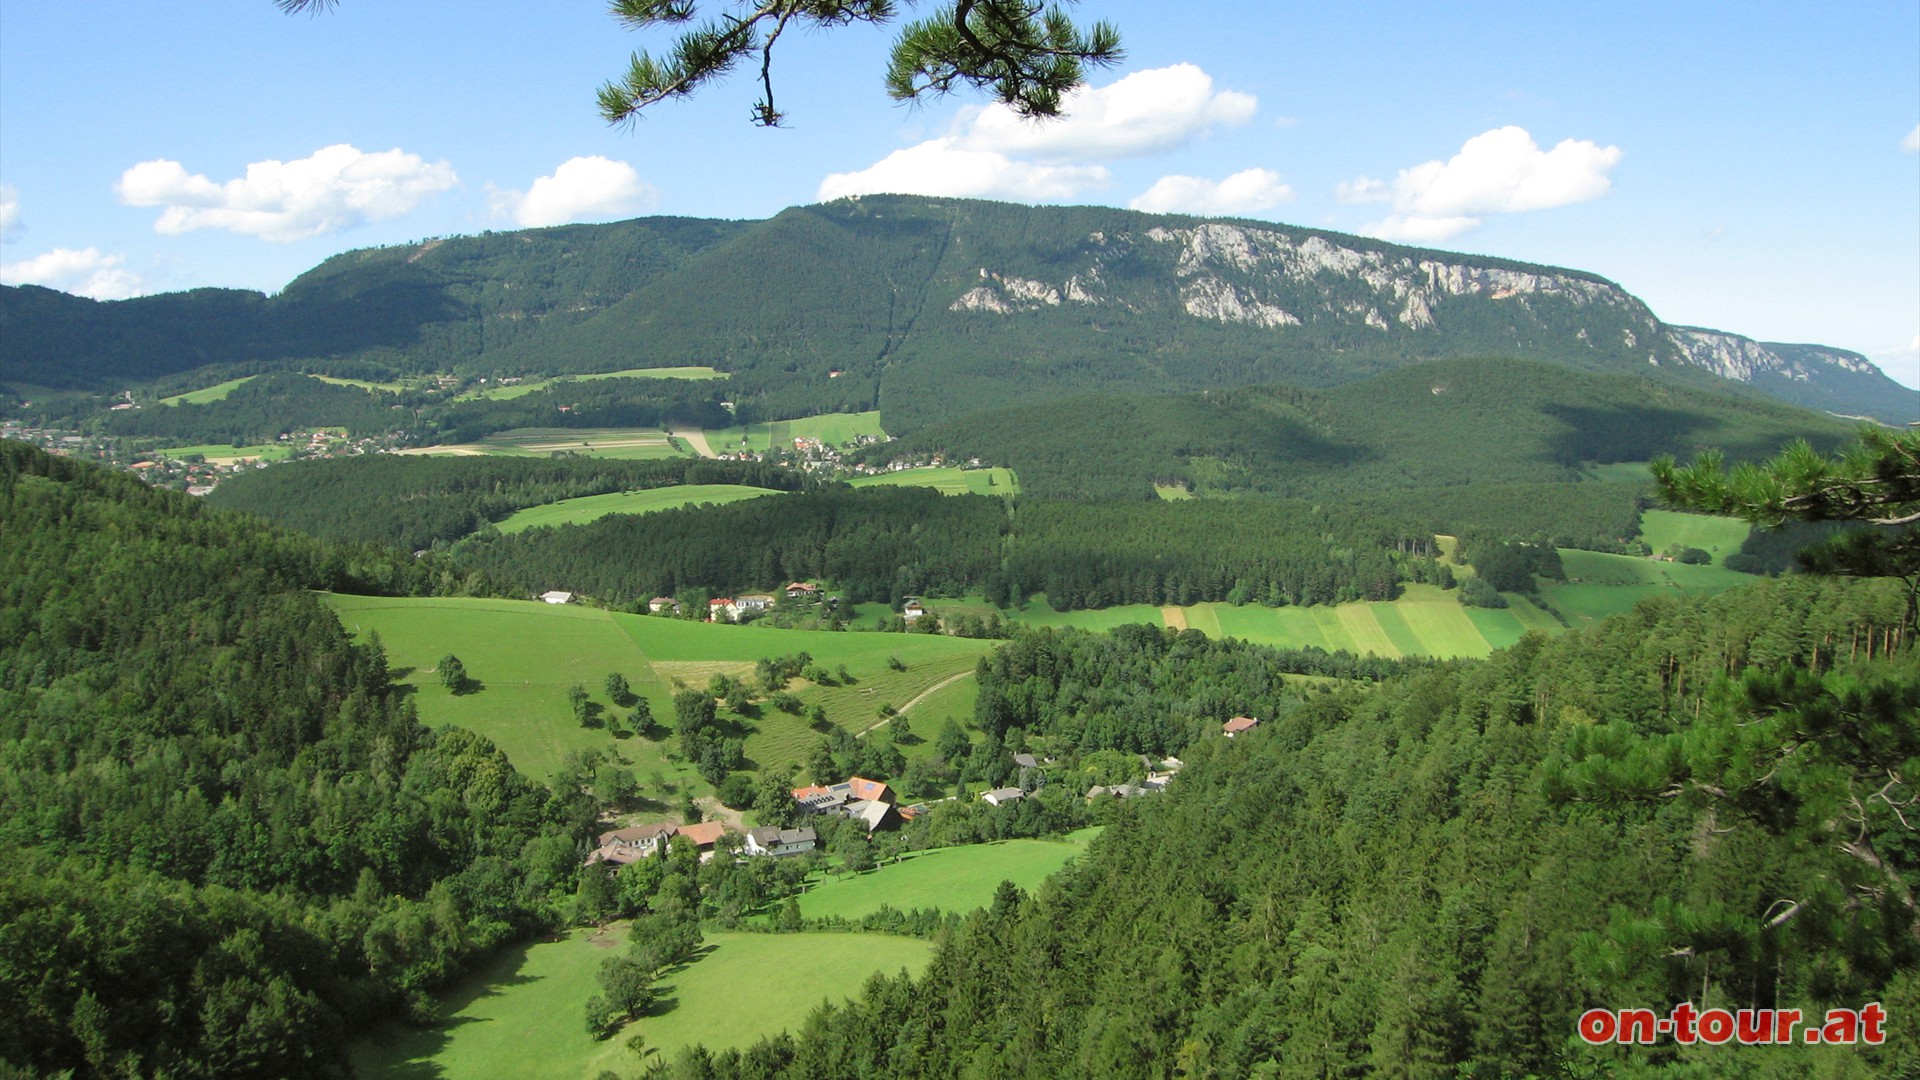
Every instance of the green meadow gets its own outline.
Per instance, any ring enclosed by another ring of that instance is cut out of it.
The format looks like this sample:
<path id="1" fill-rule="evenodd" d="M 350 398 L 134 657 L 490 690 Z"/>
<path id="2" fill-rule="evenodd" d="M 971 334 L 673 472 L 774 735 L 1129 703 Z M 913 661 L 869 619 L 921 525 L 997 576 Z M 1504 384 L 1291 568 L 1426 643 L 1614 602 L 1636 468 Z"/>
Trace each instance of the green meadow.
<path id="1" fill-rule="evenodd" d="M 852 445 L 860 436 L 884 437 L 879 412 L 875 410 L 861 413 L 832 413 L 798 419 L 757 423 L 721 429 L 709 429 L 705 433 L 708 444 L 716 453 L 723 454 L 741 451 L 763 452 L 774 448 L 793 449 L 792 440 L 796 438 L 815 438 L 830 446 Z"/>
<path id="2" fill-rule="evenodd" d="M 1642 597 L 1663 594 L 1711 594 L 1755 580 L 1752 576 L 1725 569 L 1717 565 L 1687 565 L 1654 558 L 1562 549 L 1561 556 L 1568 581 L 1542 584 L 1541 595 L 1550 606 L 1564 615 L 1570 625 L 1579 627 L 1628 610 Z"/>
<path id="3" fill-rule="evenodd" d="M 1723 563 L 1725 557 L 1738 551 L 1751 532 L 1751 525 L 1739 519 L 1662 510 L 1643 511 L 1641 538 L 1657 556 L 1673 545 L 1697 548 L 1708 552 L 1716 565 Z"/>
<path id="4" fill-rule="evenodd" d="M 438 445 L 405 452 L 434 455 L 472 456 L 485 455 L 546 457 L 561 453 L 619 459 L 651 459 L 688 456 L 688 451 L 662 431 L 655 429 L 628 429 L 522 428 L 498 433 L 474 443 Z"/>
<path id="5" fill-rule="evenodd" d="M 238 387 L 259 376 L 243 376 L 200 389 L 160 399 L 159 403 L 165 405 L 194 404 L 205 404 L 225 399 Z"/>
<path id="6" fill-rule="evenodd" d="M 916 852 L 873 870 L 843 878 L 826 875 L 797 899 L 802 916 L 809 918 L 841 918 L 857 920 L 887 906 L 903 912 L 919 908 L 964 913 L 989 905 L 1003 879 L 1031 892 L 1074 857 L 1085 851 L 1099 827 L 1077 830 L 1063 839 L 1021 839 Z"/>
<path id="7" fill-rule="evenodd" d="M 830 721 L 858 732 L 876 720 L 882 703 L 900 708 L 924 691 L 971 669 L 993 643 L 941 636 L 792 630 L 716 624 L 527 601 L 444 598 L 378 598 L 333 594 L 327 599 L 349 631 L 361 638 L 378 631 L 398 681 L 412 694 L 425 724 L 467 726 L 497 743 L 519 769 L 539 778 L 553 775 L 571 751 L 594 749 L 618 754 L 644 781 L 655 771 L 669 784 L 699 784 L 690 767 L 669 759 L 673 739 L 614 738 L 605 728 L 582 728 L 573 718 L 567 690 L 577 683 L 599 704 L 618 714 L 603 694 L 605 676 L 619 671 L 664 726 L 672 727 L 672 696 L 679 686 L 704 687 L 716 673 L 751 681 L 756 660 L 806 651 L 831 673 L 844 665 L 852 681 L 821 687 L 797 679 L 789 689 L 805 707 L 820 703 Z M 743 736 L 750 768 L 800 763 L 818 735 L 803 718 L 774 709 L 762 700 L 747 715 L 719 714 Z M 448 653 L 458 656 L 478 688 L 457 697 L 441 685 L 433 668 Z"/>
<path id="8" fill-rule="evenodd" d="M 1020 490 L 1014 471 L 1005 468 L 963 469 L 956 467 L 928 467 L 854 478 L 849 483 L 855 487 L 878 486 L 922 486 L 934 488 L 946 494 L 1018 495 Z"/>
<path id="9" fill-rule="evenodd" d="M 516 512 L 498 525 L 499 532 L 511 534 L 533 528 L 571 524 L 584 524 L 605 516 L 617 514 L 638 514 L 703 504 L 723 504 L 779 493 L 765 488 L 722 484 L 718 485 L 682 485 L 637 491 L 619 492 L 568 499 Z"/>
<path id="10" fill-rule="evenodd" d="M 290 458 L 297 448 L 292 442 L 276 442 L 236 447 L 229 444 L 206 444 L 169 448 L 153 451 L 160 455 L 176 458 L 197 454 L 214 464 L 229 464 L 243 459 L 252 460 L 278 461 Z"/>
<path id="11" fill-rule="evenodd" d="M 392 393 L 399 393 L 408 388 L 407 384 L 396 382 L 382 382 L 344 378 L 322 375 L 310 376 L 328 384 L 346 386 L 353 386 L 370 391 L 382 391 Z"/>
<path id="12" fill-rule="evenodd" d="M 799 934 L 711 933 L 698 959 L 668 971 L 661 980 L 659 1005 L 603 1042 L 586 1035 L 582 1019 L 587 998 L 598 992 L 597 975 L 601 962 L 627 946 L 623 926 L 601 931 L 577 930 L 560 939 L 505 949 L 443 999 L 444 1019 L 429 1028 L 395 1030 L 355 1046 L 355 1071 L 366 1077 L 439 1077 L 445 1080 L 517 1080 L 524 1077 L 593 1078 L 607 1071 L 636 1077 L 647 1065 L 624 1045 L 637 1032 L 652 1051 L 649 1062 L 699 1042 L 715 1049 L 742 1046 L 784 1030 L 796 1030 L 822 1001 L 855 997 L 865 979 L 875 973 L 922 972 L 933 950 L 928 941 L 892 935 L 812 932 Z"/>
<path id="13" fill-rule="evenodd" d="M 706 380 L 724 379 L 729 376 L 710 367 L 682 367 L 625 369 L 611 372 L 532 379 L 509 385 L 494 385 L 464 391 L 454 400 L 472 400 L 476 399 L 507 400 L 521 397 L 566 381 L 589 381 L 624 378 Z"/>

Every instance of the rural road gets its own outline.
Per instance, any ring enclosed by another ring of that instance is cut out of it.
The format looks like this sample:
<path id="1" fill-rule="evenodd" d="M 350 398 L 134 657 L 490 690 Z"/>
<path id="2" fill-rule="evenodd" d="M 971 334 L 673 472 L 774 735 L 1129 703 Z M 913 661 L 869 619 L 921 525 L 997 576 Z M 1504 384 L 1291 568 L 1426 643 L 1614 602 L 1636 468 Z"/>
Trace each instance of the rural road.
<path id="1" fill-rule="evenodd" d="M 703 429 L 694 429 L 690 431 L 669 432 L 669 437 L 676 437 L 685 439 L 694 451 L 702 457 L 714 458 L 718 456 L 711 448 L 706 439 Z"/>
<path id="2" fill-rule="evenodd" d="M 904 714 L 924 699 L 942 689 L 975 673 L 969 670 L 951 676 L 926 689 L 895 711 L 895 715 Z M 892 717 L 888 717 L 880 720 L 857 733 L 856 737 L 863 736 L 869 732 L 886 725 Z"/>

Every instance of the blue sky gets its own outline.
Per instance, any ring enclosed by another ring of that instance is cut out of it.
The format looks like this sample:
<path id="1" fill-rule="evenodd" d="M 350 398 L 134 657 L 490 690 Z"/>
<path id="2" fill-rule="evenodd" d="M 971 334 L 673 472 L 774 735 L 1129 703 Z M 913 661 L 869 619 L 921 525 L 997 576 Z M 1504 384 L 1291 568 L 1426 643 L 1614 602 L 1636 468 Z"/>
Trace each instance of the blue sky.
<path id="1" fill-rule="evenodd" d="M 596 0 L 343 0 L 327 15 L 286 17 L 267 0 L 131 5 L 79 1 L 0 5 L 0 277 L 108 298 L 213 285 L 273 290 L 337 251 L 457 233 L 654 214 L 753 219 L 850 191 L 913 190 L 1033 202 L 1088 203 L 1252 217 L 1590 270 L 1618 281 L 1668 321 L 1863 351 L 1901 381 L 1920 386 L 1920 5 L 1894 0 L 1861 3 L 1299 4 L 1084 0 L 1077 15 L 1118 23 L 1128 59 L 1094 77 L 1066 122 L 1034 130 L 962 96 L 902 108 L 879 85 L 891 30 L 861 27 L 784 38 L 775 59 L 776 96 L 791 126 L 770 132 L 747 123 L 756 88 L 746 74 L 650 112 L 633 128 L 609 128 L 595 116 L 591 93 L 637 49 L 664 41 L 620 29 Z"/>

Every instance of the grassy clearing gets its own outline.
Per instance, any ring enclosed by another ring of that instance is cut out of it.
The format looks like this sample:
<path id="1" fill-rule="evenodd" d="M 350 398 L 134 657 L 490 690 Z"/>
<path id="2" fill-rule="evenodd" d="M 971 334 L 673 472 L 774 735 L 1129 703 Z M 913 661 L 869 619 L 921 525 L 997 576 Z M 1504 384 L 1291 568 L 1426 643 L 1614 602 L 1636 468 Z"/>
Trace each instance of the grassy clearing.
<path id="1" fill-rule="evenodd" d="M 849 482 L 855 487 L 876 486 L 922 486 L 934 488 L 946 494 L 1018 495 L 1020 490 L 1013 470 L 1004 468 L 962 469 L 955 467 L 928 467 L 855 478 Z"/>
<path id="2" fill-rule="evenodd" d="M 573 376 L 577 381 L 591 381 L 624 378 L 655 379 L 674 379 L 704 381 L 720 380 L 730 378 L 729 373 L 721 372 L 711 367 L 697 366 L 625 369 L 613 372 Z"/>
<path id="3" fill-rule="evenodd" d="M 826 878 L 799 897 L 800 911 L 804 917 L 859 919 L 887 905 L 904 912 L 919 908 L 965 913 L 990 904 L 1001 881 L 1008 880 L 1029 892 L 1085 849 L 1096 829 L 1078 831 L 1064 840 L 1025 839 L 931 850 L 911 854 L 898 862 L 848 878 Z"/>
<path id="4" fill-rule="evenodd" d="M 1657 554 L 1663 553 L 1672 545 L 1697 548 L 1709 552 L 1715 565 L 1721 564 L 1726 556 L 1738 551 L 1751 532 L 1751 525 L 1738 519 L 1661 510 L 1648 510 L 1643 513 L 1641 539 Z"/>
<path id="5" fill-rule="evenodd" d="M 158 455 L 177 459 L 196 454 L 201 455 L 207 462 L 215 464 L 230 464 L 243 461 L 279 461 L 291 458 L 297 447 L 290 442 L 286 443 L 275 442 L 237 447 L 227 444 L 205 444 L 170 448 L 154 451 Z"/>
<path id="6" fill-rule="evenodd" d="M 406 384 L 395 382 L 380 382 L 319 375 L 310 376 L 331 385 L 354 386 L 371 392 L 378 391 L 393 393 L 402 392 L 408 388 Z"/>
<path id="7" fill-rule="evenodd" d="M 1194 494 L 1183 485 L 1162 485 L 1156 484 L 1155 489 L 1157 497 L 1163 500 L 1172 501 L 1189 500 L 1195 498 Z"/>
<path id="8" fill-rule="evenodd" d="M 500 532 L 510 534 L 533 528 L 571 524 L 584 524 L 612 514 L 639 514 L 700 504 L 725 504 L 778 493 L 769 489 L 739 485 L 677 485 L 664 488 L 587 496 L 529 508 L 515 513 L 497 525 Z"/>
<path id="9" fill-rule="evenodd" d="M 205 404 L 225 399 L 238 387 L 258 377 L 254 375 L 237 378 L 197 390 L 160 399 L 159 403 L 163 405 L 196 404 Z"/>
<path id="10" fill-rule="evenodd" d="M 626 945 L 624 933 L 617 929 L 596 935 L 580 930 L 561 940 L 506 950 L 446 998 L 446 1019 L 428 1030 L 399 1032 L 357 1047 L 353 1062 L 360 1075 L 478 1080 L 530 1077 L 592 1078 L 605 1069 L 633 1076 L 642 1064 L 623 1045 L 637 1031 L 659 1055 L 669 1056 L 697 1042 L 715 1049 L 738 1046 L 797 1027 L 822 1000 L 852 997 L 872 972 L 922 971 L 933 949 L 928 941 L 888 935 L 819 933 L 776 935 L 741 933 L 711 933 L 703 957 L 666 975 L 657 1009 L 602 1043 L 585 1034 L 582 1019 L 586 999 L 598 991 L 597 974 L 601 962 Z"/>
<path id="11" fill-rule="evenodd" d="M 729 375 L 709 367 L 687 367 L 625 369 L 611 372 L 526 380 L 509 385 L 492 385 L 463 391 L 455 400 L 508 400 L 518 398 L 567 381 L 591 381 L 622 378 L 707 380 L 726 379 Z"/>
<path id="12" fill-rule="evenodd" d="M 717 453 L 723 454 L 743 450 L 762 452 L 778 447 L 791 450 L 793 438 L 815 438 L 830 446 L 843 446 L 855 443 L 860 435 L 883 437 L 879 411 L 859 413 L 833 413 L 792 420 L 760 423 L 710 430 L 705 433 L 709 446 Z"/>

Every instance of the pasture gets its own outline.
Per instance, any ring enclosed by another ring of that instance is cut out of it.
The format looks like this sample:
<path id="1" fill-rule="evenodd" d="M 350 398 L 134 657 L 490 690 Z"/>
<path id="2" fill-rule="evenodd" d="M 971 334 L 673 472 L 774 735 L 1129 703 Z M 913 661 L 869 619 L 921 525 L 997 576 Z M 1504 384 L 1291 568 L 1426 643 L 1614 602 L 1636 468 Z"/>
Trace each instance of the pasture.
<path id="1" fill-rule="evenodd" d="M 905 912 L 919 908 L 964 913 L 989 905 L 1001 881 L 1006 880 L 1030 892 L 1070 860 L 1085 851 L 1099 827 L 1079 830 L 1062 839 L 1020 839 L 915 852 L 871 871 L 843 878 L 826 876 L 797 899 L 802 915 L 807 918 L 842 918 L 856 921 L 886 906 Z"/>
<path id="2" fill-rule="evenodd" d="M 511 534 L 533 528 L 573 524 L 584 524 L 605 516 L 619 514 L 639 514 L 704 504 L 718 505 L 782 493 L 764 488 L 725 484 L 719 485 L 681 485 L 647 490 L 620 492 L 575 498 L 520 510 L 498 524 L 500 533 Z"/>
<path id="3" fill-rule="evenodd" d="M 1019 495 L 1019 486 L 1014 471 L 1005 468 L 963 469 L 956 467 L 928 467 L 854 478 L 849 483 L 855 487 L 880 486 L 922 486 L 934 488 L 946 494 Z"/>
<path id="4" fill-rule="evenodd" d="M 703 688 L 716 673 L 751 681 L 757 659 L 807 652 L 832 674 L 845 665 L 852 680 L 822 687 L 797 679 L 789 688 L 804 706 L 821 705 L 830 721 L 857 732 L 877 719 L 882 702 L 898 707 L 954 675 L 968 672 L 993 643 L 940 636 L 790 630 L 717 624 L 526 601 L 449 598 L 380 598 L 333 594 L 327 600 L 356 638 L 378 632 L 398 682 L 409 689 L 425 724 L 465 726 L 492 739 L 520 769 L 537 778 L 553 776 L 571 751 L 596 750 L 617 754 L 645 783 L 655 774 L 676 788 L 701 784 L 689 766 L 669 759 L 674 739 L 614 738 L 605 727 L 583 728 L 573 718 L 567 690 L 578 683 L 603 709 L 624 717 L 605 697 L 603 683 L 609 673 L 620 672 L 662 725 L 672 728 L 675 684 Z M 761 703 L 742 716 L 722 709 L 719 717 L 744 739 L 749 768 L 801 763 L 817 736 L 803 719 Z M 478 687 L 457 697 L 441 685 L 433 668 L 449 653 L 457 656 Z M 889 657 L 898 659 L 905 670 L 890 667 Z"/>
<path id="5" fill-rule="evenodd" d="M 427 1029 L 396 1029 L 354 1047 L 355 1071 L 367 1077 L 437 1076 L 450 1080 L 485 1080 L 538 1076 L 590 1080 L 605 1070 L 636 1076 L 643 1065 L 624 1045 L 637 1031 L 660 1058 L 699 1042 L 713 1048 L 742 1046 L 784 1030 L 796 1030 L 820 1002 L 854 997 L 869 974 L 923 971 L 933 948 L 928 941 L 891 935 L 835 933 L 768 934 L 710 933 L 699 959 L 667 971 L 660 983 L 660 999 L 651 1013 L 601 1042 L 589 1037 L 582 1022 L 586 1000 L 598 991 L 597 975 L 601 962 L 627 946 L 623 926 L 601 931 L 577 930 L 560 939 L 505 949 L 443 998 L 445 1019 Z"/>

